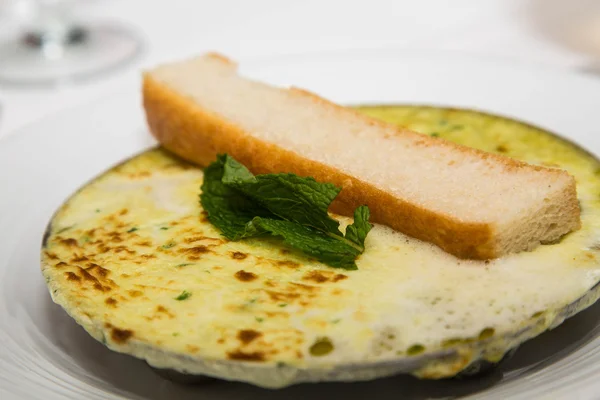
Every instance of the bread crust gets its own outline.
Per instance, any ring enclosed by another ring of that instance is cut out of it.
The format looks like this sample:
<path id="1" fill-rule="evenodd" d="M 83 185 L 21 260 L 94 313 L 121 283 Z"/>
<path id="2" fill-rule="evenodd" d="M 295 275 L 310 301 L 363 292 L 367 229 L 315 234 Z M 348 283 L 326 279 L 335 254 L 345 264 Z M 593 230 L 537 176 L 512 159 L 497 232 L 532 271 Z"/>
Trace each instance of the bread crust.
<path id="1" fill-rule="evenodd" d="M 460 258 L 475 259 L 489 259 L 501 256 L 504 251 L 501 245 L 506 241 L 490 224 L 467 222 L 442 213 L 436 212 L 393 196 L 369 183 L 356 178 L 328 165 L 307 159 L 294 152 L 260 140 L 245 132 L 243 128 L 224 120 L 210 111 L 203 109 L 191 99 L 183 96 L 152 77 L 151 73 L 145 73 L 143 81 L 143 104 L 150 131 L 165 148 L 200 166 L 206 166 L 216 159 L 217 154 L 228 153 L 245 165 L 255 174 L 289 172 L 302 176 L 311 176 L 322 182 L 329 182 L 343 188 L 331 207 L 331 211 L 351 217 L 355 208 L 366 203 L 371 211 L 371 221 L 384 224 L 413 237 L 435 244 L 447 252 Z M 447 146 L 458 147 L 462 152 L 476 153 L 486 159 L 499 163 L 509 169 L 530 168 L 568 175 L 566 172 L 528 164 L 512 159 L 447 142 Z M 572 183 L 561 197 L 571 200 L 572 204 L 564 211 L 570 214 L 571 228 L 579 228 L 579 209 L 571 205 L 576 202 L 575 180 L 571 177 Z M 341 107 L 302 89 L 291 88 L 296 94 L 306 96 L 326 107 Z M 389 130 L 389 125 L 369 118 L 355 112 L 358 117 Z M 419 141 L 437 140 L 408 131 L 398 133 L 416 135 Z M 236 64 L 220 55 L 211 55 L 230 66 Z"/>

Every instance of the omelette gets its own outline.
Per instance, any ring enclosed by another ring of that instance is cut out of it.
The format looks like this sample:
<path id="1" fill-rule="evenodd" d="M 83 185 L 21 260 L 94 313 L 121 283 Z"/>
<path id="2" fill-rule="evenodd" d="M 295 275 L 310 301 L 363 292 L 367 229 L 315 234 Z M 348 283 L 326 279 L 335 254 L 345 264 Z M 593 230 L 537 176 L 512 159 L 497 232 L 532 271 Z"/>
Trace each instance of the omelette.
<path id="1" fill-rule="evenodd" d="M 525 252 L 487 261 L 459 260 L 436 247 L 376 224 L 366 238 L 365 251 L 356 261 L 359 270 L 348 271 L 325 266 L 271 237 L 228 242 L 209 221 L 198 200 L 204 172 L 160 148 L 150 149 L 105 172 L 70 197 L 51 219 L 42 249 L 42 271 L 54 301 L 91 335 L 110 349 L 146 360 L 153 367 L 277 388 L 301 382 L 366 380 L 405 372 L 428 380 L 450 377 L 499 361 L 519 344 L 553 327 L 592 304 L 599 297 L 600 265 L 600 164 L 591 154 L 556 136 L 517 121 L 468 110 L 409 106 L 358 107 L 359 112 L 430 135 L 536 164 L 565 169 L 576 178 L 582 213 L 582 228 L 553 243 Z M 344 229 L 352 219 L 334 215 Z"/>

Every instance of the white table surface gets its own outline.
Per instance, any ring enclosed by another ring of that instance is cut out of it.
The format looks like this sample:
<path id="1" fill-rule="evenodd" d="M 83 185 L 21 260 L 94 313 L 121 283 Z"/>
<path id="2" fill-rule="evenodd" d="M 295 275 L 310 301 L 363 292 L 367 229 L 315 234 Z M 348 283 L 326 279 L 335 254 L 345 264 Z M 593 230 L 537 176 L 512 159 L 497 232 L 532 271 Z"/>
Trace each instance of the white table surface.
<path id="1" fill-rule="evenodd" d="M 3 110 L 0 120 L 0 138 L 19 132 L 19 128 L 55 112 L 115 91 L 125 83 L 139 81 L 139 70 L 149 65 L 210 50 L 219 51 L 239 61 L 265 55 L 361 48 L 430 49 L 460 52 L 561 68 L 593 70 L 600 59 L 600 0 L 365 0 L 361 1 L 305 0 L 301 1 L 265 0 L 93 0 L 79 3 L 77 10 L 83 19 L 120 22 L 137 29 L 144 38 L 146 47 L 143 56 L 128 66 L 83 84 L 43 90 L 0 88 L 0 100 Z M 6 21 L 0 20 L 0 27 L 9 27 Z"/>

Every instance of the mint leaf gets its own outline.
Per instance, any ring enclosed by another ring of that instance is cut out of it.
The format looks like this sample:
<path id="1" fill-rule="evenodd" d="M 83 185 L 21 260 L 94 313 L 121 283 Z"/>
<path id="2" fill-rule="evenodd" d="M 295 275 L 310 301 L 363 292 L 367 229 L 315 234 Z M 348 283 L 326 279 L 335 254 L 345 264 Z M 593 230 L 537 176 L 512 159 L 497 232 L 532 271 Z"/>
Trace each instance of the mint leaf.
<path id="1" fill-rule="evenodd" d="M 322 231 L 333 233 L 342 236 L 339 230 L 339 223 L 328 215 L 327 208 L 339 193 L 341 189 L 332 184 L 326 183 L 320 183 L 311 178 L 306 178 L 291 174 L 268 174 L 255 176 L 245 167 L 230 156 L 226 156 L 222 181 L 227 186 L 237 189 L 282 219 L 313 227 Z"/>
<path id="2" fill-rule="evenodd" d="M 354 212 L 354 222 L 346 228 L 345 238 L 350 241 L 360 246 L 364 251 L 364 245 L 365 239 L 370 230 L 371 230 L 372 226 L 369 222 L 370 212 L 369 208 L 366 206 L 359 206 Z"/>
<path id="3" fill-rule="evenodd" d="M 201 205 L 208 214 L 208 218 L 211 223 L 221 230 L 223 236 L 230 240 L 236 240 L 258 234 L 256 231 L 248 231 L 245 226 L 256 216 L 271 216 L 270 212 L 262 207 L 253 200 L 244 195 L 238 191 L 223 184 L 221 180 L 223 176 L 226 156 L 219 155 L 217 161 L 208 166 L 204 171 L 204 180 L 201 188 L 202 192 L 200 197 Z"/>
<path id="4" fill-rule="evenodd" d="M 269 235 L 282 238 L 285 242 L 314 258 L 333 267 L 349 269 L 356 269 L 355 258 L 364 251 L 364 240 L 370 229 L 368 207 L 362 206 L 355 210 L 355 222 L 347 228 L 345 237 L 339 229 L 339 223 L 328 215 L 327 209 L 341 189 L 331 184 L 317 182 L 312 178 L 306 178 L 291 174 L 268 174 L 255 176 L 244 166 L 228 155 L 219 155 L 216 161 L 206 168 L 200 199 L 202 206 L 207 213 L 209 221 L 219 229 L 226 238 L 233 240 L 262 235 Z"/>
<path id="5" fill-rule="evenodd" d="M 320 261 L 331 266 L 351 270 L 357 270 L 355 262 L 356 257 L 362 252 L 345 241 L 322 232 L 310 227 L 304 226 L 295 222 L 257 217 L 252 220 L 252 225 L 257 226 L 262 231 L 267 231 L 273 235 L 282 237 L 285 242 Z"/>

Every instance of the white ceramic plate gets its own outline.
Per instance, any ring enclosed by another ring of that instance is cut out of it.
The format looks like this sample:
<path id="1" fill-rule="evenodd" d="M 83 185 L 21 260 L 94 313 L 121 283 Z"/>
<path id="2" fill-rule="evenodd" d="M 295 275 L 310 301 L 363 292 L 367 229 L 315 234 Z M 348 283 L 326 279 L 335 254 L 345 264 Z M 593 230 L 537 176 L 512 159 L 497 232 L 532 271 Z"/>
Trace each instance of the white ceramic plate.
<path id="1" fill-rule="evenodd" d="M 436 399 L 471 395 L 475 398 L 594 398 L 600 391 L 600 305 L 593 306 L 552 331 L 523 345 L 514 358 L 486 377 L 471 380 L 423 381 L 404 376 L 351 384 L 307 384 L 276 391 L 265 390 L 244 384 L 215 381 L 196 386 L 182 386 L 160 378 L 142 361 L 110 351 L 90 337 L 57 306 L 52 303 L 39 270 L 39 250 L 44 229 L 52 213 L 66 197 L 88 180 L 123 159 L 154 144 L 144 125 L 138 87 L 134 84 L 121 93 L 43 120 L 0 142 L 0 350 L 0 398 L 93 399 L 147 398 L 154 399 L 263 399 L 280 398 L 293 399 L 342 397 L 346 399 L 360 399 L 373 396 L 379 399 Z M 343 104 L 376 103 L 412 103 L 474 108 L 515 118 L 541 126 L 571 139 L 597 154 L 600 150 L 598 115 L 600 108 L 600 81 L 589 77 L 500 62 L 477 60 L 456 54 L 365 51 L 278 57 L 252 61 L 242 65 L 243 74 L 274 83 L 301 86 Z"/>

